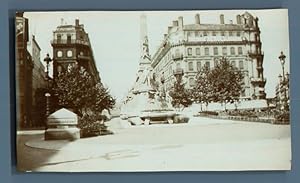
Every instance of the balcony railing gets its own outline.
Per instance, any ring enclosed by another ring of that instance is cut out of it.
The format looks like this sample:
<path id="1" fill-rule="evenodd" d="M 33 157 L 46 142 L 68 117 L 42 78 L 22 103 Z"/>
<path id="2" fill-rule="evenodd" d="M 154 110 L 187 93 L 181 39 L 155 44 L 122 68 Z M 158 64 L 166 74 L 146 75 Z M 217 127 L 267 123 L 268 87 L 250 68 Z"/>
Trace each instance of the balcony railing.
<path id="1" fill-rule="evenodd" d="M 51 44 L 80 44 L 89 46 L 89 42 L 88 41 L 73 39 L 69 40 L 63 39 L 53 39 L 55 40 L 51 40 Z"/>
<path id="2" fill-rule="evenodd" d="M 174 54 L 176 55 L 172 55 L 172 59 L 175 60 L 182 60 L 183 58 L 183 54 Z"/>

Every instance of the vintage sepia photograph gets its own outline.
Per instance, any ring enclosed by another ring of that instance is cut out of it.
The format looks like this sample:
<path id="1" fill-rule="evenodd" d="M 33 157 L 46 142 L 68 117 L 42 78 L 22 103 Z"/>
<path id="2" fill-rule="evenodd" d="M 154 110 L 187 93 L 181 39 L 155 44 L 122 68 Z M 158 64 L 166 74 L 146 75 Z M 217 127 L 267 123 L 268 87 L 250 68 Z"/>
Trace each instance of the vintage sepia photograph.
<path id="1" fill-rule="evenodd" d="M 291 170 L 290 88 L 289 84 L 290 66 L 288 18 L 288 9 L 264 9 L 254 10 L 134 11 L 66 11 L 16 12 L 15 25 L 16 136 L 17 169 L 21 172 L 151 172 L 174 171 L 232 171 L 267 170 Z"/>

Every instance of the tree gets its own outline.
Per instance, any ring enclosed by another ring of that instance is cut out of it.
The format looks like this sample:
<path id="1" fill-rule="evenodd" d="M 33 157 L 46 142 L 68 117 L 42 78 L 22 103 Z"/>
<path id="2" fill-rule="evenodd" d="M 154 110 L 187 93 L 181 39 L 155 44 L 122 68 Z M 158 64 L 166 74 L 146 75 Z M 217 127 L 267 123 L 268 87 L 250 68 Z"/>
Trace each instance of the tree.
<path id="1" fill-rule="evenodd" d="M 108 88 L 104 87 L 102 83 L 98 83 L 95 87 L 96 92 L 96 96 L 95 101 L 93 107 L 93 111 L 96 111 L 100 113 L 105 109 L 109 110 L 113 108 L 115 104 L 116 100 L 109 94 L 109 92 Z"/>
<path id="2" fill-rule="evenodd" d="M 206 107 L 211 100 L 212 100 L 213 94 L 213 90 L 210 76 L 212 78 L 210 70 L 206 64 L 198 73 L 196 77 L 196 84 L 194 88 L 192 90 L 192 96 L 195 101 L 201 103 L 201 112 L 202 110 L 202 103 L 206 103 Z"/>
<path id="3" fill-rule="evenodd" d="M 240 70 L 239 70 L 234 66 L 225 58 L 223 57 L 211 71 L 211 77 L 209 77 L 210 81 L 212 85 L 213 96 L 213 100 L 216 102 L 220 102 L 225 104 L 225 110 L 226 108 L 226 103 L 230 102 L 231 103 L 238 100 L 240 96 L 240 94 L 242 90 L 242 82 L 243 76 Z"/>
<path id="4" fill-rule="evenodd" d="M 60 73 L 56 79 L 55 84 L 54 91 L 57 98 L 59 107 L 64 107 L 68 108 L 73 109 L 73 111 L 79 114 L 80 116 L 87 112 L 89 107 L 96 95 L 93 82 L 91 77 L 87 71 L 82 67 L 80 67 L 76 66 L 69 67 L 67 71 Z"/>
<path id="5" fill-rule="evenodd" d="M 174 107 L 179 109 L 183 110 L 184 107 L 187 107 L 192 104 L 191 95 L 191 93 L 186 89 L 185 88 L 181 78 L 178 78 L 176 82 L 175 82 L 173 87 L 169 93 L 169 94 L 172 98 L 172 102 L 171 102 Z"/>

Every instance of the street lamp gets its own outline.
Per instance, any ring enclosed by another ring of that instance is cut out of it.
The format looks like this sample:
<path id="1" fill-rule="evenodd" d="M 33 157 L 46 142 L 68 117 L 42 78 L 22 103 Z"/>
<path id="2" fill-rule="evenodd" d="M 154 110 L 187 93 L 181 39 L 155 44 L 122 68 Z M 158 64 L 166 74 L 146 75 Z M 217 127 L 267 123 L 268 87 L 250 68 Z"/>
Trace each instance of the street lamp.
<path id="1" fill-rule="evenodd" d="M 50 114 L 50 95 L 51 97 L 50 90 L 50 86 L 49 81 L 50 83 L 49 78 L 50 80 L 49 74 L 49 70 L 50 62 L 52 62 L 52 59 L 50 58 L 48 53 L 47 52 L 45 59 L 44 57 L 44 62 L 46 62 L 46 76 L 47 88 L 47 92 L 45 93 L 46 101 L 46 116 L 48 117 Z"/>
<path id="2" fill-rule="evenodd" d="M 50 58 L 48 53 L 47 52 L 45 59 L 44 57 L 44 62 L 46 62 L 46 73 L 47 79 L 49 76 L 49 70 L 50 62 L 52 62 L 52 59 Z"/>
<path id="3" fill-rule="evenodd" d="M 162 90 L 161 95 L 163 96 L 161 96 L 164 101 L 166 99 L 166 95 L 165 82 L 164 73 L 163 71 L 161 78 Z"/>
<path id="4" fill-rule="evenodd" d="M 283 95 L 283 108 L 284 110 L 288 110 L 287 99 L 286 90 L 286 86 L 287 86 L 285 74 L 284 70 L 284 66 L 286 57 L 283 53 L 283 51 L 281 51 L 281 53 L 279 57 L 278 57 L 280 61 L 282 68 L 282 79 Z"/>
<path id="5" fill-rule="evenodd" d="M 284 69 L 285 60 L 286 56 L 283 54 L 282 50 L 281 53 L 279 57 L 278 57 L 281 63 L 283 73 L 282 77 L 283 75 L 283 82 L 285 80 L 284 77 L 285 79 L 284 74 L 285 76 Z"/>

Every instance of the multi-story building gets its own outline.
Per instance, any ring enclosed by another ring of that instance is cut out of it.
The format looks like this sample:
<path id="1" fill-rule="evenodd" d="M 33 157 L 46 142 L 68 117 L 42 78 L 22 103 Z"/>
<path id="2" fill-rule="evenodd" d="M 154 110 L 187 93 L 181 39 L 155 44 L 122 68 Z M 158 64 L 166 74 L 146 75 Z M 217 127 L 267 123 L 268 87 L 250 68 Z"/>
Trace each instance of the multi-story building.
<path id="1" fill-rule="evenodd" d="M 33 34 L 27 44 L 27 49 L 28 51 L 31 55 L 33 64 L 32 77 L 32 108 L 31 106 L 32 114 L 32 126 L 43 126 L 45 125 L 46 105 L 46 99 L 45 94 L 47 87 L 47 83 L 46 76 L 45 67 L 41 61 L 40 55 L 41 49 L 34 35 Z"/>
<path id="2" fill-rule="evenodd" d="M 289 79 L 289 75 L 287 72 L 285 76 L 279 75 L 279 82 L 276 87 L 275 91 L 276 95 L 276 106 L 279 107 L 277 108 L 282 110 L 284 109 L 288 109 L 289 107 L 290 100 Z"/>
<path id="3" fill-rule="evenodd" d="M 18 126 L 22 128 L 23 127 L 27 127 L 31 126 L 32 120 L 31 110 L 32 106 L 32 78 L 33 62 L 30 54 L 27 49 L 28 35 L 28 19 L 23 17 L 23 13 L 19 11 L 16 15 L 15 25 L 16 27 L 16 61 L 15 65 L 16 79 L 16 100 L 17 118 Z"/>
<path id="4" fill-rule="evenodd" d="M 34 35 L 32 35 L 30 40 L 27 44 L 27 47 L 28 51 L 31 55 L 33 63 L 32 82 L 32 91 L 33 95 L 32 100 L 32 104 L 35 105 L 36 103 L 36 93 L 38 89 L 46 88 L 47 87 L 45 71 L 45 67 L 42 63 L 40 57 L 41 48 L 40 47 L 36 40 Z"/>
<path id="5" fill-rule="evenodd" d="M 78 19 L 75 20 L 75 25 L 61 25 L 57 27 L 53 34 L 53 39 L 51 42 L 53 49 L 53 74 L 54 80 L 60 72 L 62 72 L 67 69 L 69 65 L 76 64 L 85 68 L 89 73 L 92 77 L 95 83 L 100 82 L 100 77 L 96 65 L 94 58 L 93 53 L 88 34 L 84 31 L 84 25 L 80 24 Z"/>
<path id="6" fill-rule="evenodd" d="M 266 80 L 263 74 L 263 53 L 261 49 L 260 30 L 258 24 L 258 19 L 247 12 L 236 16 L 236 23 L 231 22 L 225 24 L 224 15 L 220 15 L 220 24 L 205 24 L 201 23 L 199 14 L 195 14 L 195 22 L 192 24 L 184 24 L 183 16 L 172 22 L 172 26 L 169 26 L 167 34 L 164 34 L 164 39 L 160 46 L 152 58 L 151 66 L 158 77 L 164 77 L 165 81 L 165 88 L 171 88 L 175 80 L 174 71 L 178 68 L 182 69 L 184 73 L 183 79 L 185 80 L 187 88 L 192 88 L 195 84 L 195 77 L 197 73 L 205 64 L 212 69 L 221 57 L 225 57 L 235 66 L 241 70 L 244 76 L 243 89 L 241 93 L 241 99 L 262 99 L 266 98 L 265 87 Z"/>

